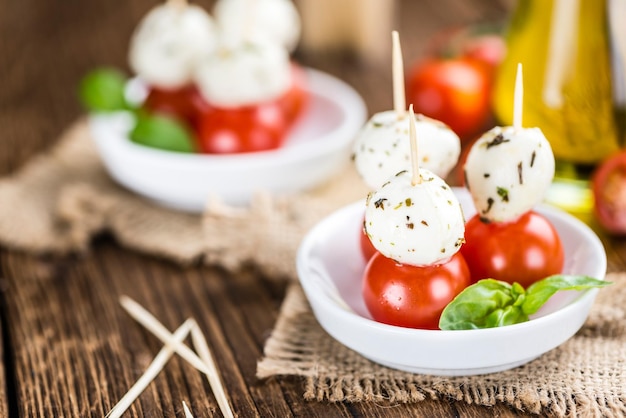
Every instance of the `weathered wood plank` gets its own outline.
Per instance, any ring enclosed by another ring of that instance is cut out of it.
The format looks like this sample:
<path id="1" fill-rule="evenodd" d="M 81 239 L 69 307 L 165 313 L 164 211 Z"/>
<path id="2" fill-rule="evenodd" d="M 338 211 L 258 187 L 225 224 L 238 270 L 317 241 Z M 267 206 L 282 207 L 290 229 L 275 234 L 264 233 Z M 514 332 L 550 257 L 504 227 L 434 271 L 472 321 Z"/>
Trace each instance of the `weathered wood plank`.
<path id="1" fill-rule="evenodd" d="M 6 307 L 5 299 L 0 296 L 0 370 L 0 416 L 4 417 L 9 415 L 9 411 L 10 393 L 14 384 L 13 378 L 11 374 L 13 365 L 11 361 L 12 355 L 12 351 L 10 345 L 10 339 L 7 334 Z M 9 282 L 0 274 L 0 294 L 3 294 Z"/>

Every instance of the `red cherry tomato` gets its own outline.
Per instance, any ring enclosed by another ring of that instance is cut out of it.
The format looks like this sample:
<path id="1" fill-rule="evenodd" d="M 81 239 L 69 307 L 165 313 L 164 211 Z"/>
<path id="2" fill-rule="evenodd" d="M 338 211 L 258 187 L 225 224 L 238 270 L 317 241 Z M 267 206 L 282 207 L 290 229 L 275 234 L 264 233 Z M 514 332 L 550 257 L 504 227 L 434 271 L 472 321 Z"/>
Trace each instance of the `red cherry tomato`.
<path id="1" fill-rule="evenodd" d="M 500 34 L 491 33 L 467 38 L 462 46 L 462 56 L 469 57 L 485 63 L 490 68 L 492 72 L 496 70 L 503 60 L 506 54 L 506 43 Z"/>
<path id="2" fill-rule="evenodd" d="M 293 63 L 291 68 L 292 80 L 291 86 L 287 92 L 275 100 L 256 105 L 230 109 L 209 106 L 199 118 L 198 131 L 201 151 L 207 153 L 237 153 L 261 151 L 275 149 L 281 146 L 286 139 L 289 130 L 297 118 L 302 114 L 308 99 L 308 94 L 306 88 L 306 76 L 304 72 L 297 64 Z"/>
<path id="3" fill-rule="evenodd" d="M 536 281 L 562 272 L 564 260 L 564 253 L 561 241 L 557 232 L 549 221 L 541 215 L 533 211 L 529 211 L 514 222 L 500 223 L 496 222 L 484 223 L 477 214 L 469 220 L 466 225 L 465 236 L 466 242 L 461 248 L 461 252 L 465 258 L 471 273 L 473 282 L 486 278 L 491 278 L 511 283 L 517 282 L 526 288 Z"/>
<path id="4" fill-rule="evenodd" d="M 361 252 L 365 260 L 370 260 L 373 255 L 377 253 L 376 249 L 371 242 L 364 229 L 362 229 L 360 235 L 360 246 Z"/>
<path id="5" fill-rule="evenodd" d="M 278 99 L 279 104 L 285 113 L 286 119 L 289 123 L 293 123 L 303 112 L 306 106 L 308 99 L 308 93 L 306 89 L 306 75 L 301 67 L 294 63 L 291 68 L 292 79 L 292 83 L 290 88 L 283 96 Z"/>
<path id="6" fill-rule="evenodd" d="M 210 107 L 208 103 L 204 100 L 198 90 L 193 86 L 189 86 L 179 89 L 167 90 L 151 87 L 143 106 L 150 111 L 164 113 L 174 116 L 187 123 L 194 128 L 196 128 L 200 115 L 207 112 Z"/>
<path id="7" fill-rule="evenodd" d="M 399 264 L 395 261 L 384 256 L 377 252 L 370 260 L 365 269 L 362 291 L 365 303 L 374 320 L 387 324 L 405 327 L 427 329 L 437 329 L 441 313 L 447 304 L 466 287 L 470 284 L 470 277 L 468 268 L 461 253 L 455 254 L 449 261 L 443 264 L 419 267 Z"/>
<path id="8" fill-rule="evenodd" d="M 592 186 L 595 202 L 594 211 L 599 222 L 608 232 L 616 234 L 626 234 L 626 151 L 622 151 L 606 159 L 594 172 L 592 178 Z"/>
<path id="9" fill-rule="evenodd" d="M 286 138 L 289 126 L 285 113 L 277 101 L 254 106 L 231 109 L 214 108 L 202 115 L 199 124 L 199 141 L 202 152 L 219 154 L 228 153 L 237 153 L 261 151 L 275 149 L 282 145 Z"/>
<path id="10" fill-rule="evenodd" d="M 430 58 L 415 65 L 410 72 L 408 81 L 407 96 L 407 102 L 413 105 L 415 111 L 445 123 L 460 136 L 462 140 L 466 140 L 485 129 L 491 117 L 490 99 L 491 85 L 491 73 L 485 64 L 477 60 L 462 57 L 453 59 Z"/>

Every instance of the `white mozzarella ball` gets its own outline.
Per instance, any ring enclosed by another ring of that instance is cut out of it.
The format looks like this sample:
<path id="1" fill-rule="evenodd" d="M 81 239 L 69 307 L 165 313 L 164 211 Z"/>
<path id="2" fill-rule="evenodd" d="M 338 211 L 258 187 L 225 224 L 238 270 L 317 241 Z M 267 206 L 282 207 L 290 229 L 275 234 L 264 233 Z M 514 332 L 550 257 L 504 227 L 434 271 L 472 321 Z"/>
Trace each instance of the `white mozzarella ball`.
<path id="1" fill-rule="evenodd" d="M 301 31 L 301 24 L 300 17 L 294 3 L 290 0 L 218 0 L 215 5 L 213 13 L 221 32 L 230 39 L 241 41 L 247 39 L 263 39 L 280 44 L 290 51 L 294 50 L 299 40 Z"/>
<path id="2" fill-rule="evenodd" d="M 411 170 L 411 153 L 409 129 L 409 113 L 399 117 L 395 111 L 386 111 L 375 114 L 365 125 L 355 140 L 353 147 L 353 159 L 358 172 L 366 184 L 373 190 L 380 188 L 388 179 L 400 171 Z M 452 130 L 442 123 L 418 114 L 416 118 L 416 133 L 418 145 L 418 157 L 420 166 L 431 171 L 440 177 L 445 178 L 456 164 L 461 150 L 460 139 Z"/>
<path id="3" fill-rule="evenodd" d="M 466 185 L 470 191 L 479 216 L 486 220 L 500 222 L 513 221 L 542 201 L 553 179 L 555 170 L 555 160 L 550 144 L 539 128 L 527 128 L 516 130 L 512 127 L 495 127 L 483 135 L 470 149 L 464 166 Z"/>
<path id="4" fill-rule="evenodd" d="M 202 55 L 210 53 L 215 46 L 217 37 L 215 24 L 206 11 L 200 7 L 193 5 L 165 3 L 150 10 L 138 25 L 131 39 L 129 51 L 129 63 L 133 71 L 148 84 L 168 89 L 179 88 L 191 82 L 194 74 L 196 62 Z"/>
<path id="5" fill-rule="evenodd" d="M 374 247 L 385 256 L 400 263 L 420 266 L 443 263 L 456 253 L 464 242 L 465 221 L 460 203 L 449 186 L 439 177 L 425 169 L 419 169 L 423 182 L 412 185 L 412 176 L 406 171 L 397 174 L 378 190 L 369 194 L 366 206 L 364 228 Z"/>
<path id="6" fill-rule="evenodd" d="M 275 99 L 286 92 L 292 83 L 290 58 L 286 50 L 277 44 L 256 41 L 224 45 L 219 46 L 213 54 L 204 58 L 198 66 L 195 79 L 200 92 L 208 102 L 218 107 L 231 108 L 251 105 Z"/>

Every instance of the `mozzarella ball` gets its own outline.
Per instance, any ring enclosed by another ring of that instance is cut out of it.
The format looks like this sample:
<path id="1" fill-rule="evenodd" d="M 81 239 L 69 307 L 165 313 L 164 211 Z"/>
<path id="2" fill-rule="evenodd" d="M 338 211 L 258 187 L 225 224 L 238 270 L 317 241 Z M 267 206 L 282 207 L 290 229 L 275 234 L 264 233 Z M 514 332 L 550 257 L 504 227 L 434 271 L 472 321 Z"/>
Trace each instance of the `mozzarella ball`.
<path id="1" fill-rule="evenodd" d="M 292 83 L 290 58 L 286 50 L 277 44 L 256 41 L 233 44 L 223 44 L 211 55 L 204 58 L 198 66 L 195 79 L 197 85 L 204 98 L 213 105 L 224 108 L 233 108 L 253 105 L 266 101 L 273 100 L 287 92 Z"/>
<path id="2" fill-rule="evenodd" d="M 386 111 L 375 114 L 365 125 L 355 140 L 353 147 L 353 159 L 358 172 L 366 184 L 373 190 L 380 188 L 388 179 L 400 171 L 411 171 L 411 153 L 409 129 L 409 113 L 399 117 L 395 111 Z M 440 177 L 445 178 L 456 164 L 461 150 L 460 139 L 453 131 L 444 124 L 419 114 L 416 114 L 416 133 L 418 145 L 418 157 L 420 166 L 431 171 Z"/>
<path id="3" fill-rule="evenodd" d="M 294 50 L 299 40 L 301 31 L 301 24 L 300 17 L 294 3 L 290 0 L 218 0 L 213 10 L 213 14 L 222 33 L 227 37 L 236 41 L 242 41 L 248 39 L 263 39 L 280 44 L 290 51 Z"/>
<path id="4" fill-rule="evenodd" d="M 444 263 L 459 250 L 464 241 L 465 222 L 461 206 L 452 190 L 442 179 L 426 169 L 420 169 L 421 182 L 413 186 L 411 173 L 404 171 L 397 174 L 378 190 L 370 193 L 367 199 L 364 224 L 365 230 L 373 245 L 383 255 L 400 263 L 420 266 Z"/>
<path id="5" fill-rule="evenodd" d="M 479 216 L 485 220 L 499 222 L 513 221 L 542 201 L 553 179 L 555 170 L 555 160 L 550 144 L 539 128 L 525 128 L 516 131 L 513 127 L 495 127 L 486 133 L 474 143 L 468 154 L 464 167 L 467 188 L 470 192 Z"/>
<path id="6" fill-rule="evenodd" d="M 175 89 L 191 83 L 196 62 L 199 56 L 210 53 L 216 42 L 216 27 L 211 17 L 200 7 L 193 5 L 167 3 L 156 7 L 149 11 L 139 24 L 132 36 L 129 51 L 129 63 L 133 71 L 143 80 L 149 84 L 166 89 Z"/>

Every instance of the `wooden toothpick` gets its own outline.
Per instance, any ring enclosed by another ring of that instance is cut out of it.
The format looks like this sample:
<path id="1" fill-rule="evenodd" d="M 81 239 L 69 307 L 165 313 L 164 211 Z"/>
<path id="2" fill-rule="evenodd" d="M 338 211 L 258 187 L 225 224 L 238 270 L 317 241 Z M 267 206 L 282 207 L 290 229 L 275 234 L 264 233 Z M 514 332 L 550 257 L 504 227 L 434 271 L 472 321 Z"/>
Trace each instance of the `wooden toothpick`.
<path id="1" fill-rule="evenodd" d="M 166 3 L 174 7 L 178 10 L 180 11 L 184 10 L 187 5 L 188 5 L 187 0 L 167 0 Z"/>
<path id="2" fill-rule="evenodd" d="M 194 418 L 189 408 L 185 402 L 184 400 L 183 402 L 182 402 L 185 415 L 185 418 Z"/>
<path id="3" fill-rule="evenodd" d="M 404 79 L 403 62 L 401 48 L 399 39 L 399 35 L 397 31 L 392 31 L 392 72 L 393 94 L 394 109 L 398 116 L 403 117 L 406 112 L 405 91 Z"/>
<path id="4" fill-rule="evenodd" d="M 517 71 L 515 85 L 514 95 L 513 120 L 513 126 L 516 131 L 522 130 L 523 97 L 523 83 L 522 64 L 518 62 Z"/>
<path id="5" fill-rule="evenodd" d="M 157 355 L 148 369 L 128 392 L 113 408 L 105 417 L 110 418 L 119 418 L 162 369 L 171 356 L 176 353 L 206 375 L 210 386 L 215 396 L 224 418 L 234 418 L 234 414 L 231 408 L 214 359 L 205 337 L 196 321 L 192 318 L 187 319 L 172 335 L 155 317 L 139 304 L 127 296 L 121 296 L 120 303 L 129 314 L 142 325 L 165 343 L 165 347 Z M 190 332 L 195 352 L 185 345 L 183 341 Z M 187 408 L 184 413 L 191 415 Z M 186 407 L 184 401 L 182 406 Z"/>
<path id="6" fill-rule="evenodd" d="M 412 174 L 412 185 L 414 186 L 421 183 L 422 181 L 419 170 L 417 138 L 415 117 L 412 103 L 409 107 L 409 128 L 410 138 L 411 152 Z"/>
<path id="7" fill-rule="evenodd" d="M 258 12 L 258 0 L 248 0 L 245 6 L 245 13 L 243 17 L 242 24 L 242 38 L 243 42 L 250 42 L 253 40 L 254 32 L 254 27 L 256 23 L 256 16 Z"/>
<path id="8" fill-rule="evenodd" d="M 150 365 L 143 374 L 115 406 L 109 412 L 105 418 L 119 418 L 141 394 L 155 378 L 175 352 L 175 348 L 168 344 L 163 347 L 155 357 Z M 192 319 L 188 319 L 172 334 L 171 343 L 181 343 L 187 336 L 195 324 Z"/>
<path id="9" fill-rule="evenodd" d="M 177 353 L 198 370 L 206 374 L 212 373 L 207 366 L 189 347 L 182 343 L 178 343 L 172 340 L 172 336 L 165 326 L 158 321 L 155 317 L 139 304 L 127 296 L 120 296 L 120 303 L 125 310 L 137 321 L 164 343 L 169 345 Z"/>
<path id="10" fill-rule="evenodd" d="M 222 413 L 225 418 L 234 418 L 234 414 L 228 401 L 224 387 L 218 372 L 217 366 L 214 359 L 205 337 L 200 329 L 197 325 L 191 329 L 191 336 L 194 347 L 200 357 L 209 368 L 211 372 L 205 376 L 207 376 L 208 382 L 218 403 L 218 405 Z"/>

